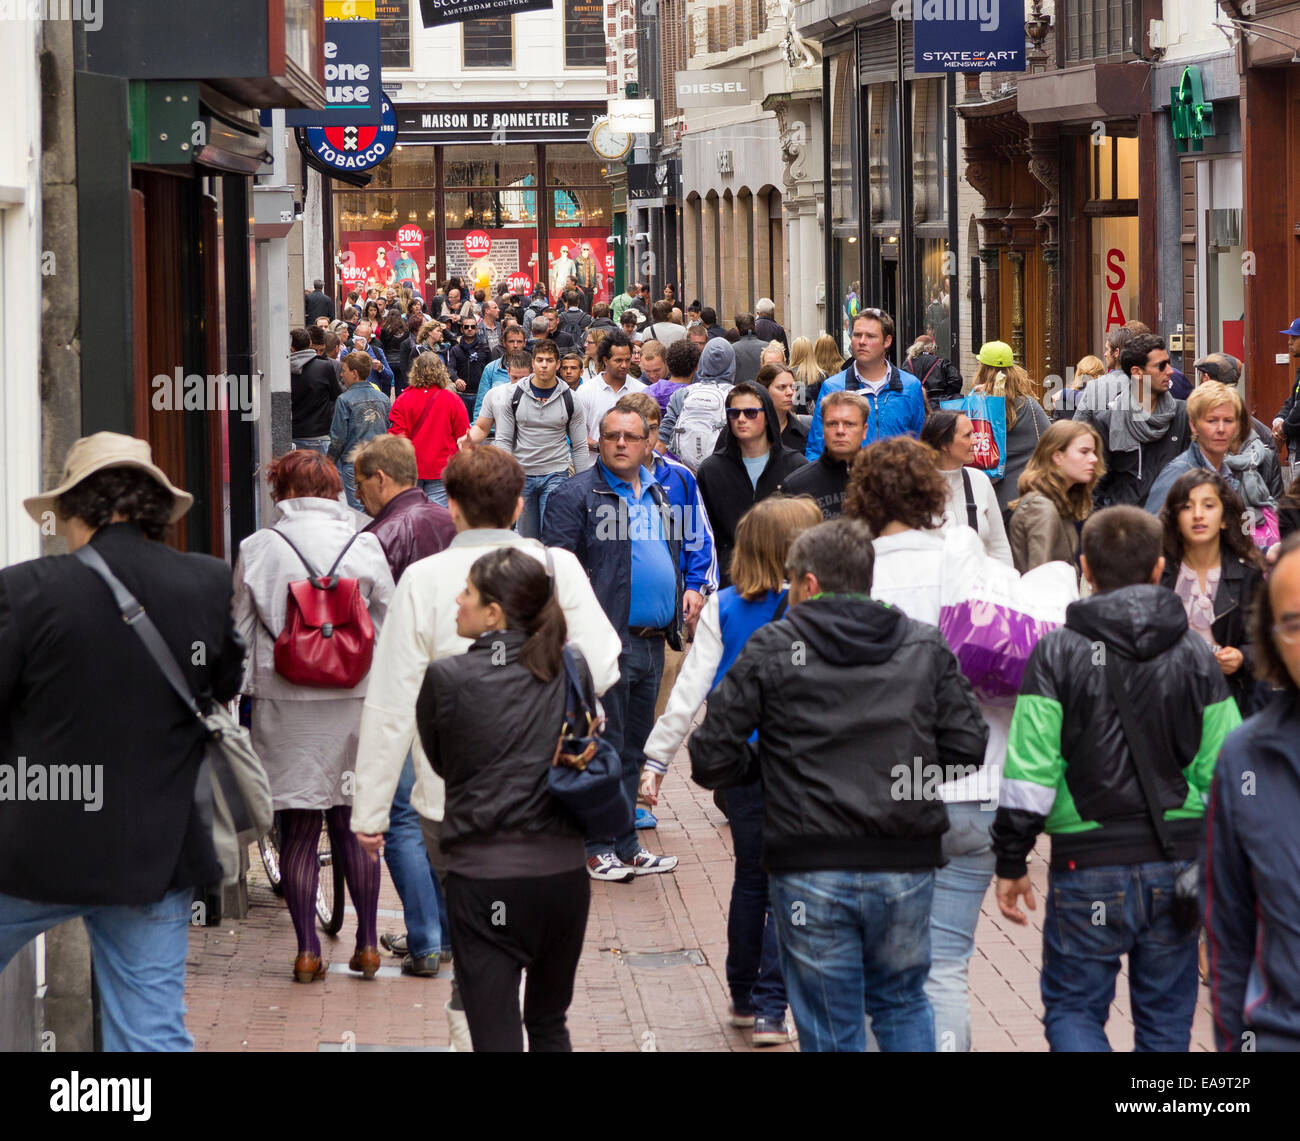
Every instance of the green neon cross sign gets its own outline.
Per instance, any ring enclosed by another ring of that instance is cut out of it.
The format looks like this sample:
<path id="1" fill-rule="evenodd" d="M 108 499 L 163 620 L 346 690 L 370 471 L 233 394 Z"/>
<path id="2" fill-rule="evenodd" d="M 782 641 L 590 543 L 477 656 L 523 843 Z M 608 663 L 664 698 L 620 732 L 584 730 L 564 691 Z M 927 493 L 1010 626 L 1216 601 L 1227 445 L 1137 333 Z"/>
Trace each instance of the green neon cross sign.
<path id="1" fill-rule="evenodd" d="M 1203 150 L 1203 137 L 1215 135 L 1213 104 L 1204 98 L 1200 68 L 1193 65 L 1185 68 L 1178 86 L 1171 88 L 1171 101 L 1170 106 L 1172 131 L 1178 153 L 1184 153 L 1190 150 L 1198 152 Z"/>

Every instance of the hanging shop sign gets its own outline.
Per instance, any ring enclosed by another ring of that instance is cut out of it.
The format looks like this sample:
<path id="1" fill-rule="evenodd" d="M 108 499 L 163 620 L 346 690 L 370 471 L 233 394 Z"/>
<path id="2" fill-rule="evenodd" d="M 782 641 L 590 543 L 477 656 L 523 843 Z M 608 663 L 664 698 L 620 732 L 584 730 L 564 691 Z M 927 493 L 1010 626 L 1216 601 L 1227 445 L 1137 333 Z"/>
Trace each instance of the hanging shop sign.
<path id="1" fill-rule="evenodd" d="M 378 126 L 349 124 L 345 126 L 315 127 L 298 130 L 297 137 L 300 149 L 329 173 L 338 172 L 355 173 L 372 169 L 387 160 L 391 155 L 398 136 L 396 113 L 386 97 L 381 96 L 381 122 Z"/>
<path id="2" fill-rule="evenodd" d="M 404 103 L 400 108 L 399 128 L 404 142 L 459 144 L 482 142 L 496 144 L 586 141 L 597 120 L 605 115 L 604 104 L 571 105 L 541 104 L 456 104 L 424 105 Z"/>
<path id="3" fill-rule="evenodd" d="M 428 28 L 489 16 L 496 17 L 513 15 L 517 13 L 551 9 L 554 5 L 552 0 L 419 0 L 423 27 Z"/>
<path id="4" fill-rule="evenodd" d="M 904 16 L 912 20 L 914 51 L 914 70 L 919 73 L 959 71 L 1025 71 L 1025 0 L 912 0 L 911 5 L 903 4 Z"/>
<path id="5" fill-rule="evenodd" d="M 285 127 L 311 127 L 379 124 L 381 116 L 381 28 L 376 20 L 325 20 L 324 65 L 325 105 L 323 110 L 285 109 Z"/>
<path id="6" fill-rule="evenodd" d="M 1200 68 L 1193 65 L 1185 68 L 1179 84 L 1171 89 L 1170 109 L 1172 133 L 1179 153 L 1203 151 L 1203 138 L 1216 135 L 1212 103 L 1205 99 Z"/>
<path id="7" fill-rule="evenodd" d="M 733 105 L 745 105 L 751 102 L 750 73 L 749 68 L 715 68 L 706 70 L 675 71 L 674 83 L 677 106 L 687 108 Z"/>

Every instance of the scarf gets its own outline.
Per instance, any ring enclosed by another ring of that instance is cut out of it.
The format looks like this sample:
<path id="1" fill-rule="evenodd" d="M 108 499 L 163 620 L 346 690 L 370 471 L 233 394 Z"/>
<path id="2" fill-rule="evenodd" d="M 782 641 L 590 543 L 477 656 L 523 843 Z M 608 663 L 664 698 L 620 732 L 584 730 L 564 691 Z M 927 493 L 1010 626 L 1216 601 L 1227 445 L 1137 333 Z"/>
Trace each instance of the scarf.
<path id="1" fill-rule="evenodd" d="M 1276 508 L 1277 504 L 1259 470 L 1259 463 L 1267 449 L 1265 445 L 1253 436 L 1238 453 L 1225 455 L 1223 464 L 1232 474 L 1246 506 L 1255 514 L 1254 509 L 1266 507 Z"/>
<path id="2" fill-rule="evenodd" d="M 1176 402 L 1168 391 L 1162 392 L 1149 411 L 1134 399 L 1131 383 L 1119 393 L 1109 406 L 1117 414 L 1110 417 L 1109 434 L 1110 451 L 1131 452 L 1139 450 L 1140 446 L 1163 438 L 1168 431 L 1176 411 Z"/>

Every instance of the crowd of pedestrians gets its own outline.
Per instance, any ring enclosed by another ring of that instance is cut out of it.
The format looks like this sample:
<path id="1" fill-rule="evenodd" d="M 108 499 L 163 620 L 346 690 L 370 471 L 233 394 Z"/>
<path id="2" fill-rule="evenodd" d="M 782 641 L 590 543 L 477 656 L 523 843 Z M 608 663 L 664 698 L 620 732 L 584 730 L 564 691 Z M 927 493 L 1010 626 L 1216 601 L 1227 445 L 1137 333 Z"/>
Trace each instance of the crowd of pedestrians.
<path id="1" fill-rule="evenodd" d="M 731 1021 L 761 1046 L 798 1040 L 802 1050 L 970 1050 L 968 968 L 985 894 L 1015 924 L 1037 905 L 1026 867 L 1037 851 L 1049 863 L 1040 988 L 1052 1050 L 1108 1050 L 1105 1025 L 1125 955 L 1138 1049 L 1187 1050 L 1200 980 L 1210 986 L 1220 1049 L 1300 1049 L 1295 729 L 1300 710 L 1300 498 L 1280 449 L 1300 446 L 1300 397 L 1291 396 L 1267 429 L 1242 404 L 1237 361 L 1218 353 L 1175 375 L 1164 341 L 1137 323 L 1113 331 L 1065 392 L 1045 392 L 1000 340 L 984 344 L 968 382 L 927 331 L 904 349 L 888 312 L 856 308 L 844 362 L 832 337 L 789 336 L 766 297 L 724 329 L 714 309 L 633 285 L 606 306 L 572 283 L 560 297 L 474 294 L 453 278 L 428 304 L 410 289 L 349 297 L 339 320 L 318 282 L 290 339 L 293 448 L 266 467 L 275 517 L 242 543 L 234 568 L 160 543 L 193 500 L 164 477 L 142 442 L 104 433 L 73 445 L 60 485 L 25 504 L 35 520 L 55 519 L 71 553 L 95 551 L 151 611 L 199 700 L 222 704 L 241 694 L 276 816 L 284 894 L 298 942 L 292 977 L 307 985 L 326 973 L 314 919 L 322 819 L 356 913 L 351 972 L 373 980 L 387 948 L 417 978 L 456 962 L 447 1016 L 456 1049 L 563 1051 L 593 882 L 673 874 L 678 855 L 648 849 L 667 769 L 686 745 L 692 780 L 718 793 L 736 852 L 726 962 Z M 184 1049 L 183 982 L 189 895 L 220 878 L 204 816 L 204 739 L 82 558 L 49 558 L 0 571 L 0 689 L 7 750 L 30 758 L 101 754 L 117 795 L 105 817 L 0 797 L 0 967 L 32 935 L 75 913 L 88 919 L 113 1048 Z M 590 829 L 549 790 L 574 709 L 592 709 L 621 823 Z M 379 857 L 403 902 L 404 930 L 378 932 Z M 104 699 L 95 743 L 80 720 L 41 715 L 84 699 L 87 687 Z M 982 408 L 999 409 L 998 463 L 988 463 Z M 104 672 L 88 685 L 87 638 Z M 157 825 L 125 843 L 127 819 Z M 1300 365 L 1300 320 L 1284 335 Z"/>

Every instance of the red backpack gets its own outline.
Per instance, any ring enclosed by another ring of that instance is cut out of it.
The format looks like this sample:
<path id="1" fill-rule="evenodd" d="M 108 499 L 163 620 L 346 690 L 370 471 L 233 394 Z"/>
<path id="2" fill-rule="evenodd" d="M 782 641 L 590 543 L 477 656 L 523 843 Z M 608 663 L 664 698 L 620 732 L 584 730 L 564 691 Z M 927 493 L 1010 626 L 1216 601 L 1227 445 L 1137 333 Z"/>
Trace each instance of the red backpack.
<path id="1" fill-rule="evenodd" d="M 277 673 L 293 684 L 318 688 L 353 688 L 365 678 L 371 666 L 374 643 L 374 628 L 357 578 L 339 578 L 334 573 L 360 532 L 351 537 L 326 575 L 319 575 L 291 540 L 275 528 L 271 529 L 291 546 L 308 571 L 308 578 L 289 583 L 285 625 L 274 645 L 274 665 Z"/>

